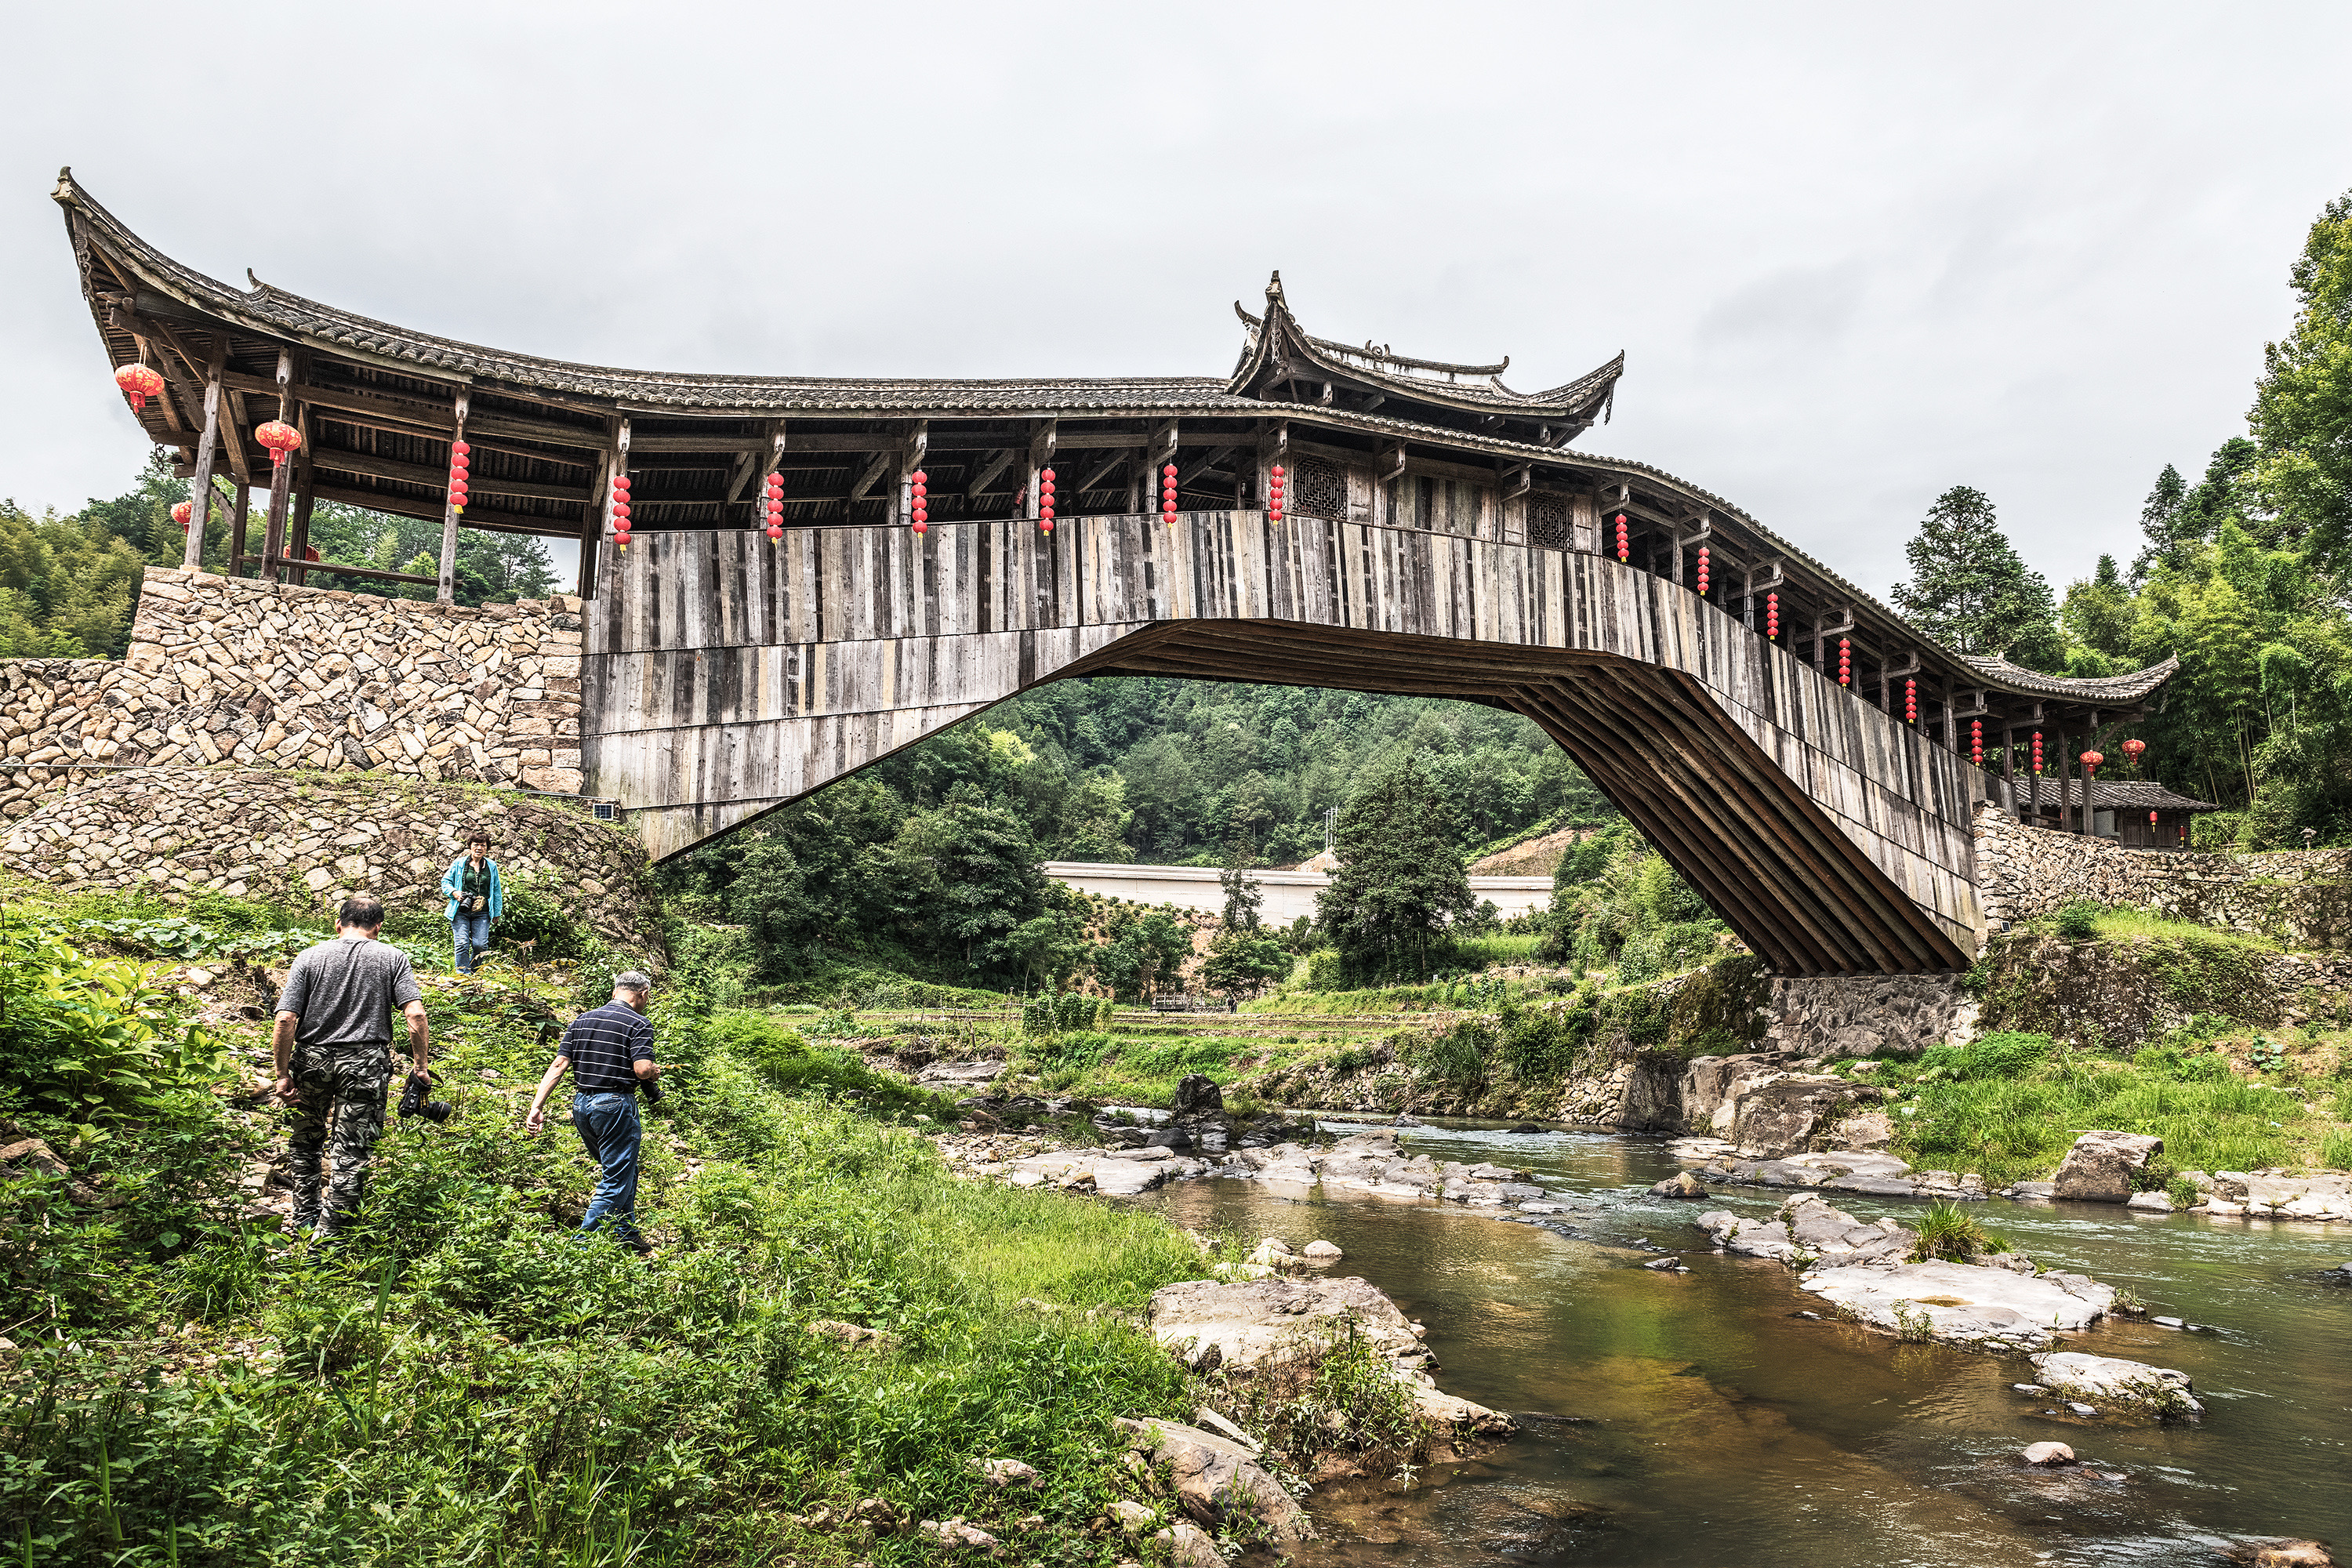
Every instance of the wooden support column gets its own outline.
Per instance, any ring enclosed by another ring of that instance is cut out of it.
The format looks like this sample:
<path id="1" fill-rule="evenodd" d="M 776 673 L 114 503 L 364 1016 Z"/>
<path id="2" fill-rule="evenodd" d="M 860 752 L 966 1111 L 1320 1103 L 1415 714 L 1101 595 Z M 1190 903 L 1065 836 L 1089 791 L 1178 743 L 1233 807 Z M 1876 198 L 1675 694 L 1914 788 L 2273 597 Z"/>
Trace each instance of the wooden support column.
<path id="1" fill-rule="evenodd" d="M 228 557 L 226 574 L 233 577 L 240 574 L 246 552 L 247 524 L 249 507 L 250 491 L 247 485 L 239 482 L 235 489 L 230 509 Z"/>
<path id="2" fill-rule="evenodd" d="M 222 376 L 226 363 L 227 337 L 225 332 L 216 333 L 204 386 L 201 430 L 190 490 L 191 510 L 184 548 L 183 569 L 193 572 L 200 569 L 213 500 L 211 479 L 219 440 L 222 395 Z"/>
<path id="3" fill-rule="evenodd" d="M 1013 515 L 1034 521 L 1039 518 L 1040 481 L 1042 471 L 1052 464 L 1057 439 L 1057 419 L 1048 417 L 1036 422 L 1028 450 L 1024 489 Z"/>
<path id="4" fill-rule="evenodd" d="M 264 535 L 264 556 L 261 565 L 262 581 L 278 582 L 281 570 L 278 562 L 285 549 L 285 531 L 293 470 L 283 461 L 273 462 L 273 468 Z M 279 399 L 278 420 L 292 424 L 295 414 L 290 390 L 293 373 L 291 351 L 281 351 L 275 374 Z"/>
<path id="5" fill-rule="evenodd" d="M 1785 581 L 1780 561 L 1776 558 L 1759 567 L 1751 567 L 1746 572 L 1744 620 L 1748 630 L 1758 630 L 1757 601 L 1759 594 L 1776 591 Z"/>
<path id="6" fill-rule="evenodd" d="M 445 500 L 436 588 L 436 603 L 446 605 L 454 603 L 459 513 L 448 492 L 447 476 L 445 472 Z M 454 465 L 454 444 L 465 441 L 469 403 L 469 391 L 461 387 L 456 395 L 452 459 Z"/>
<path id="7" fill-rule="evenodd" d="M 2002 805 L 2013 817 L 2016 814 L 2013 728 L 2004 721 L 1999 731 L 2001 755 L 2000 791 Z"/>
<path id="8" fill-rule="evenodd" d="M 614 470 L 614 448 L 619 445 L 626 421 L 614 420 L 608 423 L 608 447 L 598 458 L 591 491 L 584 510 L 580 545 L 580 556 L 576 589 L 583 599 L 593 599 L 604 522 L 609 503 L 610 479 Z"/>
<path id="9" fill-rule="evenodd" d="M 289 531 L 289 539 L 287 554 L 298 563 L 305 559 L 309 547 L 309 532 L 314 497 L 315 474 L 314 447 L 310 432 L 306 427 L 304 444 L 297 459 L 299 466 L 294 483 Z M 288 568 L 289 580 L 296 585 L 306 585 L 309 567 L 294 563 Z"/>
<path id="10" fill-rule="evenodd" d="M 2056 776 L 2059 811 L 2059 825 L 2062 831 L 2080 833 L 2079 809 L 2073 798 L 2071 770 L 2068 763 L 2069 739 L 2063 731 L 2057 736 Z"/>

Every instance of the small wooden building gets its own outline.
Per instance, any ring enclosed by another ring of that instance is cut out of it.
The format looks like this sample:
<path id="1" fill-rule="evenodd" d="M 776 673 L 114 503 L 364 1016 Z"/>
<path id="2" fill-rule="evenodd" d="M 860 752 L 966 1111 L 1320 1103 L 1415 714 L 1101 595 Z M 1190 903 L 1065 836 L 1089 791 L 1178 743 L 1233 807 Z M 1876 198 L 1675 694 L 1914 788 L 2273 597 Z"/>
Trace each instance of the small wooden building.
<path id="1" fill-rule="evenodd" d="M 2189 848 L 2193 816 L 2222 809 L 2219 805 L 2179 794 L 2153 780 L 2098 781 L 2089 784 L 2089 830 L 2096 836 L 2113 838 L 2126 847 L 2173 849 Z M 2038 798 L 2021 786 L 2021 819 L 2053 830 L 2062 827 L 2060 782 L 2046 777 L 2040 782 Z M 2063 780 L 2064 798 L 2071 815 L 2081 807 L 2084 795 L 2082 780 Z"/>

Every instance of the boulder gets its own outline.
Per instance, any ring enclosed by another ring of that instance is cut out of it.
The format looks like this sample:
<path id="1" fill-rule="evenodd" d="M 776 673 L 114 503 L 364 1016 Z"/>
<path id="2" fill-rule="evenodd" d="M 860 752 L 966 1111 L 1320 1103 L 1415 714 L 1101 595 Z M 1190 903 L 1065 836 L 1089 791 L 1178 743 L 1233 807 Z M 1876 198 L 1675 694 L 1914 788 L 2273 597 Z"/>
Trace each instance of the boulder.
<path id="1" fill-rule="evenodd" d="M 2150 1158 L 2163 1151 L 2161 1137 L 2113 1131 L 2092 1131 L 2080 1135 L 2053 1178 L 2053 1195 L 2062 1200 L 2126 1204 L 2136 1187 L 2135 1177 L 2146 1168 Z"/>
<path id="2" fill-rule="evenodd" d="M 1276 1541 L 1307 1540 L 1313 1532 L 1301 1508 L 1240 1444 L 1201 1429 L 1156 1417 L 1139 1421 L 1121 1418 L 1111 1423 L 1132 1449 L 1144 1455 L 1150 1464 L 1169 1471 L 1180 1506 L 1200 1522 L 1215 1526 L 1238 1514 L 1255 1519 Z"/>
<path id="3" fill-rule="evenodd" d="M 1738 1100 L 1729 1137 L 1745 1153 L 1753 1158 L 1776 1159 L 1814 1147 L 1814 1139 L 1843 1120 L 1856 1107 L 1882 1101 L 1883 1090 L 1827 1074 L 1789 1074 L 1750 1086 Z"/>
<path id="4" fill-rule="evenodd" d="M 1680 1086 L 1685 1126 L 1692 1130 L 1727 1134 L 1733 1124 L 1737 1100 L 1753 1083 L 1780 1075 L 1781 1058 L 1776 1052 L 1723 1057 L 1695 1057 L 1685 1068 Z"/>
<path id="5" fill-rule="evenodd" d="M 2192 1418 L 2202 1414 L 2202 1405 L 2193 1397 L 2191 1382 L 2187 1373 L 2128 1360 L 2069 1352 L 2033 1355 L 2039 1382 L 2059 1393 L 2108 1406 L 2118 1406 L 2159 1418 Z"/>
<path id="6" fill-rule="evenodd" d="M 2034 1351 L 2048 1347 L 2053 1332 L 2084 1330 L 2106 1313 L 2113 1302 L 2113 1289 L 2080 1276 L 2053 1274 L 2030 1278 L 2008 1270 L 1938 1260 L 1888 1268 L 1834 1267 L 1803 1277 L 1801 1287 L 1836 1304 L 1844 1316 L 1897 1334 L 1988 1351 Z"/>
<path id="7" fill-rule="evenodd" d="M 1891 1146 L 1896 1131 L 1892 1119 L 1882 1110 L 1849 1114 L 1836 1128 L 1836 1142 L 1841 1148 L 1857 1151 L 1880 1151 Z"/>
<path id="8" fill-rule="evenodd" d="M 1337 1245 L 1327 1240 L 1320 1239 L 1308 1243 L 1302 1250 L 1302 1257 L 1322 1262 L 1337 1261 L 1343 1257 L 1343 1251 Z"/>
<path id="9" fill-rule="evenodd" d="M 1419 1362 L 1427 1356 L 1409 1321 L 1381 1291 L 1360 1279 L 1309 1275 L 1293 1279 L 1265 1279 L 1229 1284 L 1202 1280 L 1164 1286 L 1152 1295 L 1145 1315 L 1153 1338 L 1199 1370 L 1250 1371 L 1271 1359 L 1300 1352 L 1300 1331 L 1334 1332 L 1351 1321 L 1376 1352 L 1394 1360 Z"/>
<path id="10" fill-rule="evenodd" d="M 1762 1224 L 1717 1210 L 1702 1215 L 1696 1222 L 1720 1246 L 1735 1253 L 1770 1258 L 1795 1267 L 1811 1260 L 1861 1266 L 1890 1267 L 1907 1256 L 1919 1238 L 1892 1219 L 1866 1224 L 1810 1193 L 1792 1198 L 1776 1219 Z"/>
<path id="11" fill-rule="evenodd" d="M 1222 1111 L 1224 1108 L 1220 1086 L 1207 1075 L 1195 1073 L 1186 1076 L 1176 1084 L 1171 1105 L 1171 1112 L 1177 1115 L 1195 1114 L 1205 1111 Z"/>
<path id="12" fill-rule="evenodd" d="M 1709 1195 L 1706 1188 L 1691 1172 L 1684 1171 L 1672 1177 L 1656 1183 L 1648 1190 L 1651 1195 L 1665 1198 L 1687 1200 L 1703 1200 Z"/>
<path id="13" fill-rule="evenodd" d="M 2144 1191 L 2133 1193 L 2124 1205 L 2129 1210 L 2165 1214 L 2173 1213 L 2174 1205 L 2166 1193 L 2158 1191 Z"/>
<path id="14" fill-rule="evenodd" d="M 2075 1462 L 2074 1451 L 2066 1444 L 2046 1440 L 2028 1446 L 2022 1452 L 2022 1458 L 2027 1465 L 2054 1467 L 2070 1465 Z"/>
<path id="15" fill-rule="evenodd" d="M 1157 1535 L 1166 1542 L 1171 1568 L 1226 1568 L 1225 1560 L 1211 1535 L 1189 1521 L 1180 1519 Z"/>
<path id="16" fill-rule="evenodd" d="M 2333 1568 L 2335 1561 L 2327 1547 L 2315 1540 L 2274 1539 L 2245 1542 L 2231 1549 L 2228 1554 L 2233 1561 L 2249 1563 L 2254 1568 Z"/>

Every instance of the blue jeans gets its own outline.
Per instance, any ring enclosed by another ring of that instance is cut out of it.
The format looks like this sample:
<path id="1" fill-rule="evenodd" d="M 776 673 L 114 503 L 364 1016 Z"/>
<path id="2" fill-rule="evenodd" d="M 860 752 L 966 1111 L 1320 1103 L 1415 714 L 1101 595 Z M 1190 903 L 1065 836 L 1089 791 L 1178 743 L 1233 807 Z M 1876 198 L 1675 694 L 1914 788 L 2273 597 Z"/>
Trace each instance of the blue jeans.
<path id="1" fill-rule="evenodd" d="M 490 917 L 486 913 L 467 915 L 462 912 L 452 918 L 454 952 L 457 971 L 461 973 L 472 973 L 474 960 L 489 946 Z"/>
<path id="2" fill-rule="evenodd" d="M 591 1157 L 598 1162 L 603 1171 L 580 1229 L 583 1235 L 593 1232 L 608 1221 L 610 1233 L 630 1247 L 644 1251 L 646 1246 L 633 1222 L 638 1177 L 641 1129 L 635 1093 L 574 1094 L 572 1119 Z"/>

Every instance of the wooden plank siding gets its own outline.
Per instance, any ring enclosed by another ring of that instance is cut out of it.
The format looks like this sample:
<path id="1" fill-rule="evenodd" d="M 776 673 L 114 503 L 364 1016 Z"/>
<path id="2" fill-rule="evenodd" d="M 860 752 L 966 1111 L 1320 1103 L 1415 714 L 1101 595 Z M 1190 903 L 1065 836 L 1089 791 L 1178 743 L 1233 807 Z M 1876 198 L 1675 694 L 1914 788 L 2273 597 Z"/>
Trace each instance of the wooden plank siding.
<path id="1" fill-rule="evenodd" d="M 1546 728 L 1774 969 L 1790 973 L 1918 972 L 1964 966 L 1981 941 L 1969 820 L 1984 787 L 1976 769 L 1687 591 L 1609 557 L 1505 542 L 1494 489 L 1436 479 L 1423 495 L 1451 494 L 1442 529 L 1303 517 L 1273 526 L 1256 510 L 1074 518 L 1045 536 L 1028 521 L 793 531 L 774 545 L 754 531 L 647 533 L 601 564 L 583 665 L 583 758 L 592 791 L 632 806 L 656 858 L 671 856 L 1045 680 L 1090 673 L 1156 673 L 1484 698 L 1516 709 Z"/>

